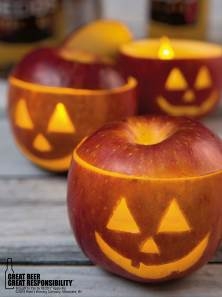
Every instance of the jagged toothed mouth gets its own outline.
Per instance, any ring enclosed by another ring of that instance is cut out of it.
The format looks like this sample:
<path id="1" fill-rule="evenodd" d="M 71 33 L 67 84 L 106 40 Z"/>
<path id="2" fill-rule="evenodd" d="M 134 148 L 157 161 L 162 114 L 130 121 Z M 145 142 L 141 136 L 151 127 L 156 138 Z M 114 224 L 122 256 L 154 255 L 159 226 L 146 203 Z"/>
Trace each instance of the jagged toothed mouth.
<path id="1" fill-rule="evenodd" d="M 108 244 L 106 242 L 98 232 L 95 232 L 95 238 L 98 245 L 105 256 L 115 264 L 131 274 L 141 278 L 148 279 L 152 280 L 165 278 L 169 276 L 174 273 L 180 273 L 190 268 L 196 264 L 200 259 L 203 255 L 208 245 L 210 233 L 207 234 L 187 255 L 177 260 L 163 264 L 157 265 L 146 265 L 142 262 L 138 263 L 135 263 L 130 259 L 122 255 L 116 251 Z"/>

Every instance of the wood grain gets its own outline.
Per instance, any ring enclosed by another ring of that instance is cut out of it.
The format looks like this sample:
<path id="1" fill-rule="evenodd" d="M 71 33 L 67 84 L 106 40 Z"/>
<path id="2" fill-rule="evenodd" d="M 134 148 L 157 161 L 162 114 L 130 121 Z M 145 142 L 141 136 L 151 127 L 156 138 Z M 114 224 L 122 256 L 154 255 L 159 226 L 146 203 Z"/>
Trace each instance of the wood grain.
<path id="1" fill-rule="evenodd" d="M 167 283 L 159 285 L 141 284 L 125 280 L 110 274 L 96 267 L 54 266 L 14 266 L 15 273 L 40 273 L 42 279 L 69 279 L 74 281 L 73 284 L 72 289 L 77 291 L 80 290 L 79 294 L 71 293 L 67 293 L 62 296 L 100 297 L 155 297 L 218 297 L 222 296 L 222 272 L 221 265 L 209 264 L 189 277 L 182 280 Z M 9 297 L 7 296 L 21 296 L 21 293 L 15 295 L 14 290 L 4 290 L 4 268 L 2 266 L 0 278 L 0 296 Z M 23 297 L 35 296 L 32 294 L 26 294 L 28 293 L 22 295 Z M 60 296 L 60 294 L 50 295 L 53 296 Z M 47 296 L 42 294 L 36 294 L 40 296 Z"/>
<path id="2" fill-rule="evenodd" d="M 20 179 L 0 180 L 0 226 L 3 226 L 0 230 L 0 262 L 11 256 L 16 263 L 25 263 L 78 264 L 88 264 L 90 263 L 80 250 L 77 245 L 69 226 L 66 205 L 66 177 L 52 177 L 50 178 Z M 222 262 L 222 247 L 217 254 L 213 261 Z"/>
<path id="3" fill-rule="evenodd" d="M 77 246 L 69 226 L 66 205 L 66 179 L 61 177 L 60 178 L 42 179 L 0 180 L 0 224 L 2 227 L 0 230 L 0 256 L 1 260 L 11 256 L 15 262 L 22 263 L 85 263 L 89 263 Z"/>

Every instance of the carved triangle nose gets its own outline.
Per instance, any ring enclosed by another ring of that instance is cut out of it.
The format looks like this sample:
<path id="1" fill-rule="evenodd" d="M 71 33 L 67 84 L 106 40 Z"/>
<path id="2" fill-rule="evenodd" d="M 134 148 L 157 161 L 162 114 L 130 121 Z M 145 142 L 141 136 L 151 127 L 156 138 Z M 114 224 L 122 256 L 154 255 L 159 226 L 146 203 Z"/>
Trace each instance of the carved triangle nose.
<path id="1" fill-rule="evenodd" d="M 191 90 L 187 90 L 184 95 L 183 97 L 183 101 L 189 103 L 194 101 L 195 99 L 195 95 L 193 91 Z"/>
<path id="2" fill-rule="evenodd" d="M 159 254 L 160 254 L 160 253 L 159 249 L 157 245 L 152 237 L 150 237 L 143 242 L 142 243 L 140 247 L 140 252 L 144 253 Z"/>
<path id="3" fill-rule="evenodd" d="M 41 134 L 38 134 L 35 138 L 33 142 L 33 147 L 37 150 L 43 152 L 48 152 L 52 150 L 52 148 L 50 144 L 46 138 Z"/>

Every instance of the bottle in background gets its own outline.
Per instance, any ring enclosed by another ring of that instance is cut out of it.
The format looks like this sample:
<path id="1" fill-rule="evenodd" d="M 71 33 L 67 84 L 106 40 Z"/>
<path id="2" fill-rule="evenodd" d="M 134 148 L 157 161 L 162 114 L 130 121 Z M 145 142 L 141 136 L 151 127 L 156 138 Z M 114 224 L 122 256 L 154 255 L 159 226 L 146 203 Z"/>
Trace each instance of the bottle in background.
<path id="1" fill-rule="evenodd" d="M 202 40 L 207 38 L 208 12 L 208 0 L 151 0 L 150 7 L 150 18 L 149 37 L 156 37 L 167 36 L 173 38 L 178 38 L 197 39 Z"/>
<path id="2" fill-rule="evenodd" d="M 66 34 L 89 22 L 102 17 L 102 7 L 103 1 L 101 0 L 63 0 L 64 5 L 65 17 L 65 22 Z"/>
<path id="3" fill-rule="evenodd" d="M 61 0 L 46 0 L 42 1 L 36 0 L 0 0 L 0 71 L 6 70 L 15 63 L 28 51 L 33 48 L 42 44 L 51 45 L 59 42 L 64 35 L 64 22 L 62 4 Z"/>
<path id="4" fill-rule="evenodd" d="M 5 272 L 5 288 L 7 289 L 11 289 L 15 288 L 8 285 L 8 281 L 9 277 L 8 279 L 9 274 L 14 274 L 14 272 L 12 264 L 12 258 L 7 258 L 7 266 Z"/>
<path id="5" fill-rule="evenodd" d="M 101 0 L 102 14 L 103 18 L 113 18 L 123 22 L 128 25 L 134 36 L 137 39 L 146 37 L 147 33 L 147 12 L 149 9 L 149 0 L 121 0 L 117 1 L 109 0 Z"/>

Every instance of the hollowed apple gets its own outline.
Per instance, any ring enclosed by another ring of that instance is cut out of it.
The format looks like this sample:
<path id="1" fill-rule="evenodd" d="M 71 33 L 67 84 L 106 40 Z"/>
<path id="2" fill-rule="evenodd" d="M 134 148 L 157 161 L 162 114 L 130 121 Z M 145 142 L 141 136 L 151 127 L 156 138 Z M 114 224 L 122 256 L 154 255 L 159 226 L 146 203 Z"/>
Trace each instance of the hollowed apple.
<path id="1" fill-rule="evenodd" d="M 73 149 L 80 140 L 97 129 L 107 121 L 118 119 L 135 113 L 136 109 L 136 102 L 135 93 L 136 81 L 132 78 L 125 79 L 118 72 L 113 65 L 104 63 L 96 57 L 88 53 L 45 48 L 36 50 L 25 57 L 17 66 L 10 77 L 9 81 L 10 85 L 9 94 L 9 117 L 15 140 L 19 147 L 25 155 L 27 157 L 36 164 L 46 169 L 54 171 L 66 171 L 69 166 Z"/>
<path id="2" fill-rule="evenodd" d="M 132 75 L 138 79 L 139 87 L 140 113 L 159 113 L 177 116 L 184 116 L 196 118 L 206 115 L 214 109 L 219 101 L 222 83 L 222 49 L 220 46 L 194 41 L 171 40 L 170 43 L 164 40 L 165 44 L 161 44 L 161 40 L 157 39 L 153 39 L 133 42 L 122 47 L 119 62 L 120 66 L 125 73 Z"/>
<path id="3" fill-rule="evenodd" d="M 143 282 L 155 282 L 184 277 L 208 261 L 215 251 L 221 239 L 222 229 L 222 213 L 221 202 L 222 180 L 222 141 L 199 123 L 189 119 L 158 116 L 129 118 L 125 121 L 108 124 L 83 141 L 75 150 L 68 180 L 68 209 L 71 223 L 78 242 L 85 253 L 93 262 L 121 276 Z"/>

